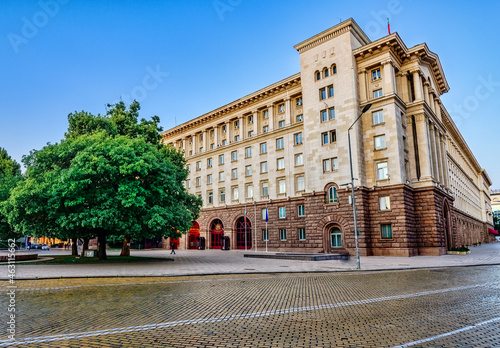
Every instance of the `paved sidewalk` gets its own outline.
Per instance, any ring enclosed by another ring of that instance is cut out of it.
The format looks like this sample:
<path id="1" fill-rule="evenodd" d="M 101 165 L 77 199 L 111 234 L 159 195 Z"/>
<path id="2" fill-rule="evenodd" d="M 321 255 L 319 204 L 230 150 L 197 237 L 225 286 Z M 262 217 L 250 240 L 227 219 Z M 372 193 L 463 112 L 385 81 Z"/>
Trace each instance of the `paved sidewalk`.
<path id="1" fill-rule="evenodd" d="M 218 274 L 259 273 L 311 272 L 351 271 L 356 269 L 356 258 L 352 257 L 347 261 L 334 260 L 328 261 L 301 261 L 293 260 L 248 258 L 243 255 L 254 251 L 188 250 L 177 250 L 175 255 L 170 255 L 170 250 L 132 250 L 131 255 L 138 256 L 159 257 L 173 260 L 174 261 L 114 264 L 59 265 L 20 263 L 15 265 L 16 279 L 89 277 L 140 276 L 166 276 Z M 500 265 L 500 243 L 497 242 L 471 248 L 471 254 L 465 255 L 424 256 L 410 257 L 387 257 L 379 256 L 361 257 L 361 269 L 365 271 L 376 270 L 422 268 L 479 265 Z M 57 250 L 37 251 L 42 257 L 58 254 L 69 254 L 69 251 Z M 0 268 L 0 279 L 7 279 L 7 267 L 4 263 Z M 118 255 L 120 252 L 108 252 L 108 255 Z"/>

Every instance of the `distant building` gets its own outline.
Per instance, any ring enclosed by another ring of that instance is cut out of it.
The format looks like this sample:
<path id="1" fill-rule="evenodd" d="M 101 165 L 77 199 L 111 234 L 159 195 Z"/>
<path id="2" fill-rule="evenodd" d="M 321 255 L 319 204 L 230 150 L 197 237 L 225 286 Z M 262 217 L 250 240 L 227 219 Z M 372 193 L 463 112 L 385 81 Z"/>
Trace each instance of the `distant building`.
<path id="1" fill-rule="evenodd" d="M 500 219 L 500 190 L 492 190 L 491 194 L 490 195 L 491 199 L 491 203 L 493 215 Z"/>
<path id="2" fill-rule="evenodd" d="M 349 19 L 295 46 L 300 58 L 301 72 L 162 133 L 164 143 L 184 151 L 190 172 L 186 185 L 190 192 L 203 198 L 203 208 L 190 233 L 179 240 L 179 249 L 196 248 L 199 238 L 205 238 L 207 248 L 221 248 L 226 241 L 232 249 L 254 248 L 294 252 L 354 252 L 353 216 L 348 185 L 351 179 L 348 150 L 348 129 L 367 104 L 373 104 L 351 131 L 361 255 L 442 255 L 451 247 L 491 241 L 487 228 L 492 226 L 492 208 L 489 195 L 491 182 L 485 170 L 481 168 L 440 99 L 449 89 L 439 58 L 425 43 L 408 49 L 397 32 L 372 42 L 353 20 Z"/>

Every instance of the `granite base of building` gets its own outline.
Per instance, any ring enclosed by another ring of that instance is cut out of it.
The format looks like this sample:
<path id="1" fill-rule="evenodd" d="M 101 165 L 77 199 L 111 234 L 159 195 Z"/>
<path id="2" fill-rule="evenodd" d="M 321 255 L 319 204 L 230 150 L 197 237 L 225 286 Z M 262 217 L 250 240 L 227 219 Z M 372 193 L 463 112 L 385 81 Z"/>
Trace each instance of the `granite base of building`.
<path id="1" fill-rule="evenodd" d="M 203 209 L 194 226 L 195 236 L 190 232 L 178 241 L 178 249 L 200 249 L 200 239 L 205 239 L 205 249 L 217 249 L 221 248 L 296 253 L 355 254 L 355 242 L 352 206 L 349 202 L 350 189 L 336 187 L 337 199 L 335 203 L 327 203 L 328 184 L 323 192 L 306 193 L 299 197 L 278 199 L 261 202 L 246 201 L 221 207 Z M 391 256 L 444 255 L 451 247 L 489 242 L 488 226 L 478 220 L 453 209 L 453 197 L 439 187 L 413 188 L 408 185 L 389 186 L 368 188 L 357 188 L 356 193 L 360 256 Z M 387 209 L 381 209 L 380 203 L 381 197 L 389 197 L 390 205 Z M 268 208 L 267 223 L 265 213 Z"/>

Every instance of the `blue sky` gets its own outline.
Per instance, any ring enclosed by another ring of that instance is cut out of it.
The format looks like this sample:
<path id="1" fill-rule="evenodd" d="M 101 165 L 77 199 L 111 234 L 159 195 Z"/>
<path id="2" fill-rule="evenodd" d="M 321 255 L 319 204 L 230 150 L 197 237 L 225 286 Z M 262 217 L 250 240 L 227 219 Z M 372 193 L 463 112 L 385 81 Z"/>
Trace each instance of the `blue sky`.
<path id="1" fill-rule="evenodd" d="M 375 40 L 387 34 L 386 17 L 390 18 L 392 32 L 398 32 L 408 47 L 424 42 L 439 56 L 451 90 L 441 98 L 479 162 L 493 180 L 493 188 L 500 188 L 500 164 L 494 154 L 496 150 L 495 142 L 500 123 L 496 103 L 500 98 L 500 74 L 497 68 L 499 54 L 497 14 L 500 9 L 498 2 L 400 0 L 344 1 L 187 0 L 165 1 L 46 0 L 36 1 L 2 0 L 0 7 L 0 144 L 18 161 L 32 149 L 39 149 L 49 142 L 57 142 L 63 138 L 69 113 L 83 110 L 96 114 L 105 112 L 105 105 L 122 99 L 129 103 L 134 97 L 141 102 L 141 117 L 160 116 L 162 126 L 167 129 L 299 72 L 299 56 L 292 46 L 352 16 L 371 39 Z"/>

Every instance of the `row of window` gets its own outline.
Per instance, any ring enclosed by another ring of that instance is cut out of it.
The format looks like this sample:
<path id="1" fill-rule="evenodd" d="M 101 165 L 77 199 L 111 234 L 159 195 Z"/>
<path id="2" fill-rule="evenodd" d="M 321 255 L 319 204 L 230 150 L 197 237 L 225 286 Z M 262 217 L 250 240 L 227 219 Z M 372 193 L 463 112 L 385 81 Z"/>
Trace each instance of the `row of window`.
<path id="1" fill-rule="evenodd" d="M 318 69 L 315 73 L 315 81 L 319 81 L 320 80 L 328 77 L 337 73 L 337 68 L 336 64 L 332 64 L 332 66 L 328 68 L 328 67 L 323 68 L 320 72 Z"/>
<path id="2" fill-rule="evenodd" d="M 343 247 L 342 238 L 342 232 L 337 228 L 332 228 L 330 231 L 330 246 L 333 248 L 339 248 Z M 393 237 L 391 224 L 380 224 L 381 239 L 392 239 Z M 298 240 L 302 241 L 306 240 L 306 232 L 305 228 L 297 228 L 297 236 Z M 287 229 L 278 229 L 279 233 L 279 237 L 280 241 L 287 241 Z M 262 229 L 262 241 L 269 241 L 269 229 Z"/>
<path id="3" fill-rule="evenodd" d="M 334 96 L 334 89 L 333 85 L 329 85 L 329 86 L 319 89 L 319 97 L 320 101 L 330 98 Z"/>

